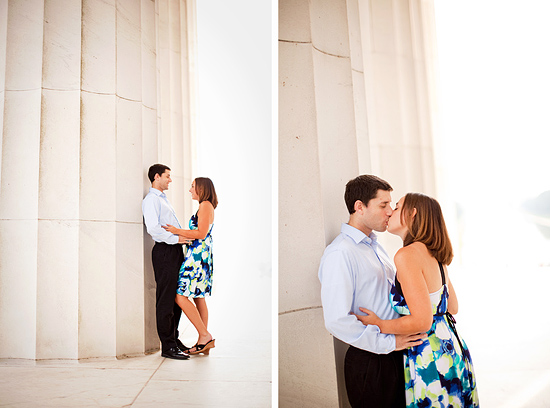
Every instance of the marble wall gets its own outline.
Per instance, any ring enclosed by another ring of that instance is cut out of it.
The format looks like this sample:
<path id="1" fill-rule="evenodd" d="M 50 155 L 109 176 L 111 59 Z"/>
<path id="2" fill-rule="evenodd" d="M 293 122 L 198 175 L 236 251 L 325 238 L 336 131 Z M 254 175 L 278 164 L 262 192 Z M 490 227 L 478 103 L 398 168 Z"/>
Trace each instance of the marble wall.
<path id="1" fill-rule="evenodd" d="M 140 203 L 150 186 L 146 173 L 151 164 L 161 162 L 171 166 L 174 180 L 169 196 L 178 214 L 190 213 L 191 203 L 184 193 L 191 181 L 191 169 L 194 161 L 192 129 L 192 62 L 194 34 L 194 2 L 182 0 L 81 0 L 2 0 L 0 4 L 0 319 L 0 358 L 65 359 L 142 354 L 159 348 L 154 315 L 155 287 L 150 258 L 151 240 L 144 230 Z"/>
<path id="2" fill-rule="evenodd" d="M 280 0 L 279 5 L 279 308 L 279 406 L 323 407 L 348 406 L 347 398 L 339 392 L 333 340 L 324 327 L 317 270 L 324 248 L 339 232 L 341 224 L 349 219 L 343 197 L 346 182 L 359 174 L 372 173 L 388 180 L 394 188 L 394 201 L 410 190 L 435 195 L 433 136 L 437 130 L 434 61 L 436 57 L 433 52 L 435 42 L 432 0 L 333 0 Z M 399 242 L 383 235 L 381 240 L 390 253 L 396 252 Z"/>

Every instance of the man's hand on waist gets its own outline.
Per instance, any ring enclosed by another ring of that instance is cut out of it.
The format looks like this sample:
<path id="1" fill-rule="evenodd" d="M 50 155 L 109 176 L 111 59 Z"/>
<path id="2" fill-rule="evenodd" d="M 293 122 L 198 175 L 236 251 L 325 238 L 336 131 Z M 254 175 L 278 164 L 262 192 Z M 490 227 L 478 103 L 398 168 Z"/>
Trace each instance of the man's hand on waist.
<path id="1" fill-rule="evenodd" d="M 427 337 L 427 333 L 416 333 L 418 334 L 400 335 L 395 335 L 396 346 L 395 350 L 403 350 L 415 346 L 421 345 Z"/>

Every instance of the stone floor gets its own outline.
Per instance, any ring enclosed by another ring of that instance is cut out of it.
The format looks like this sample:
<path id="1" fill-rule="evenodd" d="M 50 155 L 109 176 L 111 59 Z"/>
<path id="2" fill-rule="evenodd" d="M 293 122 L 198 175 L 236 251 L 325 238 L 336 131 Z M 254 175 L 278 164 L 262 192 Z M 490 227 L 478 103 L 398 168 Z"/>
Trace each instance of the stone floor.
<path id="1" fill-rule="evenodd" d="M 175 360 L 162 358 L 159 352 L 151 355 L 123 359 L 53 360 L 41 361 L 10 359 L 0 360 L 0 407 L 21 408 L 54 407 L 113 407 L 151 408 L 166 407 L 223 407 L 256 408 L 271 407 L 272 401 L 271 280 L 268 276 L 254 280 L 257 295 L 252 300 L 231 296 L 236 291 L 221 277 L 218 283 L 222 290 L 209 301 L 210 319 L 209 328 L 216 339 L 216 347 L 207 355 L 192 356 L 189 360 Z M 186 344 L 192 344 L 196 339 L 196 332 L 182 316 L 180 339 Z"/>
<path id="2" fill-rule="evenodd" d="M 270 344 L 265 342 L 243 345 L 236 341 L 219 340 L 209 356 L 192 356 L 190 360 L 181 361 L 162 358 L 159 353 L 146 356 L 123 359 L 96 359 L 76 361 L 60 361 L 0 360 L 0 407 L 133 407 L 137 408 L 154 407 L 271 407 L 271 363 Z"/>

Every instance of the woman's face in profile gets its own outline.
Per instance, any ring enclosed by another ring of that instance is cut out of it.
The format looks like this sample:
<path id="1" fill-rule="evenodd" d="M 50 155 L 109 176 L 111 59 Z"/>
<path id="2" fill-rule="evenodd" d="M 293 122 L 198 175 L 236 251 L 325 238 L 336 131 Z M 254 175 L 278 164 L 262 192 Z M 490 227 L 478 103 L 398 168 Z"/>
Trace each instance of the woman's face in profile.
<path id="1" fill-rule="evenodd" d="M 196 194 L 195 184 L 195 180 L 193 180 L 191 187 L 189 191 L 191 193 L 193 201 L 194 200 L 198 200 L 199 198 L 197 192 Z"/>
<path id="2" fill-rule="evenodd" d="M 388 227 L 387 231 L 393 234 L 398 235 L 403 232 L 407 230 L 407 227 L 401 223 L 401 211 L 404 200 L 403 196 L 397 203 L 395 209 L 392 214 L 388 222 Z"/>

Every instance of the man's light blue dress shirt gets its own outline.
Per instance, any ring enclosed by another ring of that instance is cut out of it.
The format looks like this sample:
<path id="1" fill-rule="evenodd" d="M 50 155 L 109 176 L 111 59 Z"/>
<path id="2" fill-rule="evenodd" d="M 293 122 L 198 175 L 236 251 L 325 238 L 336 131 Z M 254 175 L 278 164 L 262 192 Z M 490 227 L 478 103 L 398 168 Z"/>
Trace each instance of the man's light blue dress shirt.
<path id="1" fill-rule="evenodd" d="M 148 193 L 143 200 L 142 205 L 142 210 L 147 231 L 151 236 L 155 242 L 163 242 L 169 244 L 177 244 L 179 240 L 179 237 L 163 229 L 162 226 L 169 224 L 181 229 L 181 227 L 173 209 L 164 193 L 152 187 L 151 187 Z"/>
<path id="2" fill-rule="evenodd" d="M 358 309 L 362 307 L 372 310 L 382 319 L 393 319 L 400 316 L 392 309 L 389 299 L 390 286 L 395 277 L 395 271 L 386 252 L 377 242 L 376 234 L 372 233 L 368 236 L 356 228 L 344 223 L 341 228 L 341 232 L 326 249 L 320 263 L 319 276 L 322 285 L 321 296 L 326 329 L 333 335 L 344 342 L 364 350 L 379 354 L 386 354 L 395 350 L 395 336 L 382 334 L 377 326 L 369 325 L 365 327 L 351 312 L 361 315 L 365 314 Z"/>

